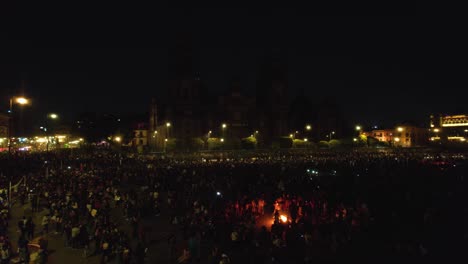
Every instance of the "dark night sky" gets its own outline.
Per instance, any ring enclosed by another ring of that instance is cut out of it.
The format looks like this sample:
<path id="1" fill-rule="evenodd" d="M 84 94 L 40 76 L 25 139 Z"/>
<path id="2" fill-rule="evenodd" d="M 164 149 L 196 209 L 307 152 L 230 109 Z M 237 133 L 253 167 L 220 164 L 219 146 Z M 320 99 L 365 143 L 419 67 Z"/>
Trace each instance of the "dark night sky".
<path id="1" fill-rule="evenodd" d="M 460 96 L 467 88 L 465 59 L 463 48 L 463 21 L 426 16 L 398 17 L 312 17 L 305 9 L 196 9 L 154 8 L 147 10 L 140 8 L 108 10 L 103 8 L 63 7 L 61 12 L 37 10 L 34 6 L 5 14 L 6 22 L 1 30 L 2 47 L 0 51 L 0 95 L 6 109 L 9 95 L 21 93 L 21 79 L 28 80 L 24 92 L 35 101 L 28 111 L 37 116 L 44 115 L 48 112 L 57 112 L 69 119 L 79 112 L 90 111 L 123 113 L 147 111 L 150 95 L 163 99 L 168 71 L 168 51 L 178 36 L 191 33 L 195 54 L 199 58 L 200 76 L 207 89 L 217 92 L 225 91 L 234 76 L 240 76 L 243 90 L 250 91 L 254 88 L 257 68 L 264 55 L 273 49 L 283 54 L 288 64 L 289 86 L 292 95 L 302 88 L 316 101 L 327 96 L 333 96 L 340 104 L 352 122 L 384 124 L 406 120 L 425 120 L 431 112 L 468 112 L 465 96 Z"/>

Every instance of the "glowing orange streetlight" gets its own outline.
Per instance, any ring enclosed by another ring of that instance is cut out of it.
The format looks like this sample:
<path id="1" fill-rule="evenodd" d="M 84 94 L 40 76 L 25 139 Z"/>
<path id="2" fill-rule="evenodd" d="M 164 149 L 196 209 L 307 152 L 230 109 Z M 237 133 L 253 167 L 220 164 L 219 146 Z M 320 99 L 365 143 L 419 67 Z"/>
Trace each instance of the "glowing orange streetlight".
<path id="1" fill-rule="evenodd" d="M 22 105 L 28 104 L 29 102 L 29 100 L 23 97 L 17 97 L 13 99 L 15 100 L 14 101 L 19 104 Z"/>

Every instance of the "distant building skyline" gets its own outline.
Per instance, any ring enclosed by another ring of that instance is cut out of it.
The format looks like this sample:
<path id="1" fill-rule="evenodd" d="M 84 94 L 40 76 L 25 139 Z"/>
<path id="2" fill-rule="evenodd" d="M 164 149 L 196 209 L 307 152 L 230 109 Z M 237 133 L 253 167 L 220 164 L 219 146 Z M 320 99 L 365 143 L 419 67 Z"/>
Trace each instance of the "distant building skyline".
<path id="1" fill-rule="evenodd" d="M 414 120 L 426 124 L 428 115 L 436 113 L 468 113 L 468 107 L 462 95 L 467 84 L 463 72 L 463 47 L 457 38 L 463 30 L 461 24 L 428 16 L 313 16 L 297 8 L 268 9 L 265 13 L 249 9 L 183 8 L 156 9 L 158 23 L 133 24 L 129 20 L 125 26 L 99 28 L 100 23 L 80 24 L 79 28 L 66 28 L 60 23 L 57 28 L 41 25 L 41 19 L 33 19 L 34 12 L 27 15 L 25 10 L 19 16 L 24 24 L 14 23 L 7 26 L 3 35 L 0 66 L 0 110 L 4 111 L 11 96 L 24 94 L 32 99 L 33 104 L 25 110 L 25 118 L 32 122 L 50 112 L 57 112 L 64 121 L 72 121 L 79 113 L 88 112 L 123 114 L 148 112 L 149 97 L 157 93 L 159 102 L 170 99 L 167 89 L 175 72 L 185 70 L 200 80 L 204 88 L 213 94 L 225 94 L 229 89 L 233 79 L 238 78 L 242 94 L 254 96 L 260 65 L 272 54 L 284 63 L 288 94 L 291 100 L 298 95 L 307 95 L 311 103 L 318 104 L 326 100 L 333 101 L 342 108 L 345 119 L 352 123 L 368 122 L 372 125 L 387 127 L 394 121 Z M 193 57 L 191 66 L 180 62 L 176 57 Z M 187 53 L 177 53 L 178 47 L 187 47 Z M 20 84 L 22 79 L 28 82 L 24 85 Z"/>

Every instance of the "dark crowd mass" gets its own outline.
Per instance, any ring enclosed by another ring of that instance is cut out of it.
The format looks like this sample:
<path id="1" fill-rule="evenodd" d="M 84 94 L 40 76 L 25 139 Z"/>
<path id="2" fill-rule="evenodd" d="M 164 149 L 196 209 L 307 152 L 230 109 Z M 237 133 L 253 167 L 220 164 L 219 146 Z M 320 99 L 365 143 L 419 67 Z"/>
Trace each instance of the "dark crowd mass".
<path id="1" fill-rule="evenodd" d="M 466 181 L 467 154 L 424 150 L 415 151 L 395 150 L 376 151 L 322 152 L 281 151 L 240 153 L 205 153 L 177 155 L 133 155 L 103 149 L 57 153 L 16 153 L 1 156 L 0 231 L 0 251 L 1 263 L 49 263 L 66 263 L 66 259 L 57 261 L 59 251 L 69 248 L 83 252 L 81 263 L 93 258 L 99 263 L 205 263 L 212 264 L 245 263 L 369 263 L 426 263 L 439 259 L 447 263 L 465 263 L 454 260 L 463 259 L 468 245 Z M 63 249 L 50 248 L 49 242 L 52 238 L 60 240 Z M 12 222 L 13 210 L 21 210 L 19 221 Z M 164 234 L 155 240 L 155 234 Z M 12 183 L 11 194 L 9 186 L 10 179 Z M 12 239 L 12 231 L 18 238 Z"/>

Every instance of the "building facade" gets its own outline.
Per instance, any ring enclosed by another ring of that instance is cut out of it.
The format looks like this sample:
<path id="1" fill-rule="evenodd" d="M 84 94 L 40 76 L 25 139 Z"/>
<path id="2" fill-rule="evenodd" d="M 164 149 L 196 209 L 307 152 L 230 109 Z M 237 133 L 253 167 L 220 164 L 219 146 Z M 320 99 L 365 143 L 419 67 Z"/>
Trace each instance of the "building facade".
<path id="1" fill-rule="evenodd" d="M 244 96 L 241 92 L 240 83 L 236 81 L 232 84 L 230 89 L 227 94 L 219 97 L 218 100 L 219 122 L 218 120 L 219 125 L 216 129 L 212 130 L 211 136 L 216 136 L 222 138 L 227 138 L 231 137 L 236 138 L 244 138 L 254 133 L 254 125 L 255 105 L 254 98 Z"/>
<path id="2" fill-rule="evenodd" d="M 388 142 L 390 145 L 393 140 L 393 136 L 395 131 L 394 129 L 383 129 L 379 130 L 373 130 L 366 135 L 366 136 L 370 136 L 373 137 L 379 141 L 384 142 Z"/>
<path id="3" fill-rule="evenodd" d="M 468 115 L 464 114 L 460 114 L 456 115 L 430 115 L 430 123 L 431 141 L 437 141 L 439 140 L 444 141 L 457 141 L 466 142 L 468 138 Z"/>
<path id="4" fill-rule="evenodd" d="M 8 136 L 9 117 L 8 115 L 0 113 L 0 138 L 7 138 Z"/>
<path id="5" fill-rule="evenodd" d="M 427 145 L 429 138 L 429 133 L 428 129 L 414 126 L 410 125 L 400 125 L 392 129 L 386 129 L 374 130 L 366 132 L 362 132 L 361 134 L 369 137 L 372 137 L 381 142 L 387 142 L 390 146 L 401 147 L 418 147 Z"/>
<path id="6" fill-rule="evenodd" d="M 393 135 L 393 142 L 394 146 L 401 147 L 415 147 L 427 145 L 429 138 L 429 134 L 427 129 L 413 126 L 406 125 L 402 125 L 395 128 Z"/>

